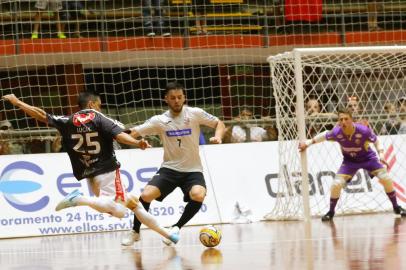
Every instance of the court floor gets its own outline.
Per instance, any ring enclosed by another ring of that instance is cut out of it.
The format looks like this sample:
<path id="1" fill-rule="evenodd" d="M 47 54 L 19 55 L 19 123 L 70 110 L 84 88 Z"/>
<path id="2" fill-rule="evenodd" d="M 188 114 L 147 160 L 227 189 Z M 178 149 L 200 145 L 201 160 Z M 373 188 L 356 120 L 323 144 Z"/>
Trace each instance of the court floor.
<path id="1" fill-rule="evenodd" d="M 260 222 L 248 224 L 229 224 L 218 226 L 223 231 L 223 240 L 217 248 L 206 248 L 201 245 L 198 239 L 199 226 L 184 227 L 181 231 L 181 239 L 177 246 L 168 247 L 163 244 L 157 234 L 149 230 L 142 230 L 142 240 L 129 248 L 122 248 L 119 242 L 125 232 L 112 232 L 0 240 L 0 269 L 59 269 L 91 269 L 95 270 L 138 269 L 189 269 L 245 269 L 249 270 L 264 269 L 400 269 L 406 269 L 406 219 L 399 219 L 388 213 L 380 214 L 336 217 L 334 223 L 323 223 L 317 218 L 308 223 L 297 221 L 284 222 L 280 221 Z"/>

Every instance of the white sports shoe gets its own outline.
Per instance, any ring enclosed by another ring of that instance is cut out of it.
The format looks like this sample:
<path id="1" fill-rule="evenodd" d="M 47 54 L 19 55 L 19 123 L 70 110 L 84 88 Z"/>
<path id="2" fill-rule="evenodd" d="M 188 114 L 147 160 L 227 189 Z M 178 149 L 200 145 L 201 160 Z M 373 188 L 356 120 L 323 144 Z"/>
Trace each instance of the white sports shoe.
<path id="1" fill-rule="evenodd" d="M 164 238 L 162 239 L 163 243 L 169 246 L 173 243 L 174 244 L 176 244 L 179 240 L 180 239 L 179 232 L 180 231 L 179 227 L 175 226 L 174 227 L 170 227 L 168 231 L 169 235 L 169 238 Z"/>
<path id="2" fill-rule="evenodd" d="M 121 241 L 121 245 L 124 246 L 130 246 L 134 244 L 136 242 L 140 240 L 140 234 L 134 231 L 135 230 L 130 230 L 126 235 Z"/>
<path id="3" fill-rule="evenodd" d="M 55 209 L 57 211 L 59 211 L 66 208 L 77 206 L 76 199 L 78 197 L 82 196 L 83 194 L 79 192 L 78 188 L 67 195 L 64 199 L 59 202 Z"/>

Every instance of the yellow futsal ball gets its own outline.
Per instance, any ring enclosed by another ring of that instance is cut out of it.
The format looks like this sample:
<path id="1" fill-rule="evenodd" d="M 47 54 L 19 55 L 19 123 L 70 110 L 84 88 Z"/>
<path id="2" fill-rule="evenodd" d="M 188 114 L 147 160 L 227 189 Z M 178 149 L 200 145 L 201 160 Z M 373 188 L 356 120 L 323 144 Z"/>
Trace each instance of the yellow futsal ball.
<path id="1" fill-rule="evenodd" d="M 212 225 L 206 225 L 208 226 L 204 226 L 200 231 L 199 236 L 200 241 L 204 246 L 209 247 L 213 247 L 217 246 L 220 242 L 222 237 L 221 232 L 221 231 Z"/>

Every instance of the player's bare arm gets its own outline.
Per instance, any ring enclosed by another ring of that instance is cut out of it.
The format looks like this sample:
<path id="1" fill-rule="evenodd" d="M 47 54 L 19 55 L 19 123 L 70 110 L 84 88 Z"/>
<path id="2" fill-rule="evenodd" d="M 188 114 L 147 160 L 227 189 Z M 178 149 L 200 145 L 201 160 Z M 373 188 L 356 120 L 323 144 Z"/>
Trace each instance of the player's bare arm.
<path id="1" fill-rule="evenodd" d="M 306 150 L 307 148 L 313 144 L 319 143 L 325 141 L 326 139 L 326 135 L 328 131 L 324 131 L 324 132 L 318 134 L 314 137 L 311 139 L 307 140 L 304 142 L 299 142 L 298 148 L 300 152 L 302 152 Z"/>
<path id="2" fill-rule="evenodd" d="M 121 133 L 116 136 L 117 143 L 118 142 L 124 144 L 135 146 L 143 150 L 147 148 L 150 148 L 151 146 L 147 141 L 143 139 L 139 140 L 136 139 L 130 135 L 124 132 Z"/>
<path id="3" fill-rule="evenodd" d="M 130 131 L 130 135 L 136 139 L 136 138 L 141 137 L 141 136 L 138 131 L 134 128 L 131 128 Z"/>
<path id="4" fill-rule="evenodd" d="M 44 122 L 42 123 L 47 123 L 48 121 L 47 122 L 46 112 L 38 107 L 32 106 L 24 102 L 19 99 L 13 94 L 9 94 L 2 97 L 2 99 L 9 102 L 13 105 L 22 109 L 25 113 L 39 121 Z"/>
<path id="5" fill-rule="evenodd" d="M 222 139 L 225 133 L 225 125 L 220 119 L 217 124 L 214 137 L 212 137 L 209 139 L 210 143 L 216 144 L 220 144 L 222 143 Z"/>

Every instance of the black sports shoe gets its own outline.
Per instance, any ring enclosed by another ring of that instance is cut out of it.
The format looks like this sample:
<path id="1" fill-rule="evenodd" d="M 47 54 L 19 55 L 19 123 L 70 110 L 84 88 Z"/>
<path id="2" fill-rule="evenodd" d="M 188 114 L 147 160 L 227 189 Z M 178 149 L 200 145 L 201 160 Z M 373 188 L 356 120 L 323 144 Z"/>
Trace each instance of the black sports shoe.
<path id="1" fill-rule="evenodd" d="M 330 211 L 328 212 L 323 216 L 322 216 L 321 220 L 324 221 L 332 221 L 333 218 L 335 213 Z"/>
<path id="2" fill-rule="evenodd" d="M 400 215 L 402 217 L 406 217 L 406 210 L 404 209 L 400 206 L 399 206 L 395 208 L 394 207 L 394 212 L 396 215 Z"/>

